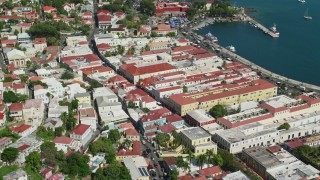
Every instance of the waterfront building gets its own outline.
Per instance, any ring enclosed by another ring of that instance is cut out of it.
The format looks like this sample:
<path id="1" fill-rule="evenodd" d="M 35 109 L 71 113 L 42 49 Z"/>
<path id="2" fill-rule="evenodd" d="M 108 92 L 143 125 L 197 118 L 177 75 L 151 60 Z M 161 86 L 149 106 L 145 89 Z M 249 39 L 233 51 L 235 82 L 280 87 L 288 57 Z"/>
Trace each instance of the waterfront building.
<path id="1" fill-rule="evenodd" d="M 210 110 L 214 106 L 219 104 L 222 105 L 232 105 L 250 101 L 260 101 L 277 95 L 277 87 L 271 83 L 264 80 L 259 79 L 246 84 L 237 84 L 223 85 L 219 88 L 213 88 L 205 90 L 199 90 L 195 92 L 191 92 L 179 94 L 175 94 L 170 96 L 168 105 L 176 112 L 181 116 L 185 116 L 189 112 L 198 109 Z"/>

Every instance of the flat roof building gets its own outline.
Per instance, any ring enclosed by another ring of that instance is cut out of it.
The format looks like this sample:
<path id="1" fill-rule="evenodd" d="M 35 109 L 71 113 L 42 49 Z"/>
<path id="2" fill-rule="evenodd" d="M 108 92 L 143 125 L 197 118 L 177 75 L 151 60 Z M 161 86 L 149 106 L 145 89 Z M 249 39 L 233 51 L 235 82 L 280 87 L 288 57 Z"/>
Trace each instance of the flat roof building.
<path id="1" fill-rule="evenodd" d="M 215 153 L 217 152 L 217 146 L 211 139 L 211 135 L 201 128 L 199 127 L 192 127 L 194 128 L 189 128 L 180 132 L 182 139 L 184 145 L 189 148 L 197 155 L 203 154 L 211 150 Z"/>

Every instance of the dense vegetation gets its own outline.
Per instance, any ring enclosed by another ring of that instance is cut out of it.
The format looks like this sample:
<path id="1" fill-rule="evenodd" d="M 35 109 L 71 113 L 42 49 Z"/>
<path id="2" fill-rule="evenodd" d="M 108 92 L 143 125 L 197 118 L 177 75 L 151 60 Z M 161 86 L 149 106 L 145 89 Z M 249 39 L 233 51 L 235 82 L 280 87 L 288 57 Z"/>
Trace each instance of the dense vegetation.
<path id="1" fill-rule="evenodd" d="M 214 2 L 209 10 L 208 15 L 212 17 L 231 17 L 239 12 L 238 10 L 231 6 L 230 2 L 226 0 L 216 0 Z"/>

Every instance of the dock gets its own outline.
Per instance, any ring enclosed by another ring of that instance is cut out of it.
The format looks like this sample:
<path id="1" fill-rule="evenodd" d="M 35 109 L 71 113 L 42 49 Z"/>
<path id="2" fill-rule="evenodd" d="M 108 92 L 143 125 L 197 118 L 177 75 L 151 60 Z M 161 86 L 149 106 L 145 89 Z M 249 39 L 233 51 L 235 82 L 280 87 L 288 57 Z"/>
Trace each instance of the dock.
<path id="1" fill-rule="evenodd" d="M 278 38 L 279 36 L 279 34 L 275 33 L 268 28 L 267 28 L 261 24 L 256 21 L 252 18 L 250 16 L 246 15 L 246 20 L 250 23 L 255 26 L 266 34 L 274 38 Z"/>

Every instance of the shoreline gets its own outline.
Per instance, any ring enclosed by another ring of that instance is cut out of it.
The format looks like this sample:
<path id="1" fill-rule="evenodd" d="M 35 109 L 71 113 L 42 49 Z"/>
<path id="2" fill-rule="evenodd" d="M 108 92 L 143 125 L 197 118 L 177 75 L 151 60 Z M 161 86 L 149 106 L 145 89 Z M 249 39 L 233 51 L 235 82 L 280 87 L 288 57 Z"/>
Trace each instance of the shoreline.
<path id="1" fill-rule="evenodd" d="M 262 76 L 262 75 L 275 79 L 280 82 L 289 84 L 293 86 L 298 86 L 306 88 L 315 91 L 320 91 L 320 86 L 315 85 L 289 78 L 270 71 L 260 66 L 241 56 L 237 54 L 230 51 L 216 43 L 209 42 L 210 46 L 216 49 L 220 49 L 220 53 L 222 53 L 228 56 L 234 60 L 248 66 L 249 67 L 255 71 Z M 219 20 L 218 22 L 216 18 L 208 18 L 206 19 L 195 26 L 191 28 L 191 31 L 204 39 L 203 35 L 197 33 L 196 30 L 199 29 L 206 27 L 206 26 L 214 23 L 229 22 L 250 22 L 245 19 L 240 18 L 240 21 L 239 19 L 235 20 L 235 18 L 229 18 L 219 19 L 220 21 Z M 243 15 L 239 17 L 244 17 L 246 16 L 254 20 L 254 19 L 247 15 L 243 16 Z"/>

